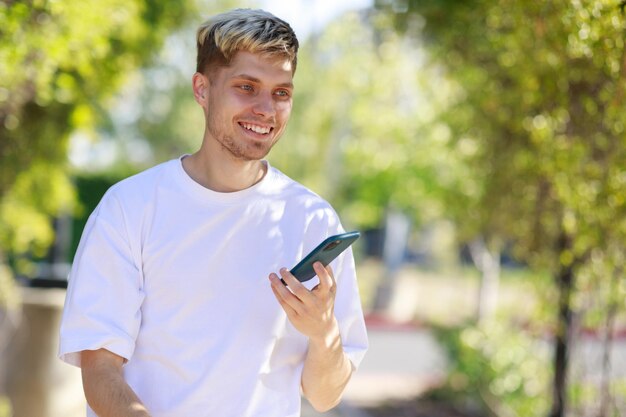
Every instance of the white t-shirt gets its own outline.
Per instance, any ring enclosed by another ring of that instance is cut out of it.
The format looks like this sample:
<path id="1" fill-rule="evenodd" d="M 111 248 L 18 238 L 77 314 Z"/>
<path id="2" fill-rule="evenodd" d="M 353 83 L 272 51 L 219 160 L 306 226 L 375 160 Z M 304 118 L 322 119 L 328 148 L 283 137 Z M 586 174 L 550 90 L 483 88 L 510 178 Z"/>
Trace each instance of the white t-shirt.
<path id="1" fill-rule="evenodd" d="M 80 351 L 104 348 L 127 359 L 123 369 L 125 379 L 155 417 L 209 416 L 230 417 L 288 417 L 300 415 L 300 379 L 308 341 L 289 322 L 271 290 L 268 276 L 282 267 L 290 268 L 326 237 L 343 231 L 336 213 L 323 199 L 268 165 L 267 175 L 257 184 L 240 192 L 218 193 L 202 187 L 185 173 L 180 158 L 162 164 L 122 181 L 111 188 L 89 218 L 73 263 L 62 321 L 59 358 L 80 367 Z M 337 285 L 335 309 L 344 349 L 355 367 L 359 364 L 367 348 L 367 338 L 357 286 L 352 252 L 348 250 L 332 263 Z M 319 281 L 315 278 L 305 284 L 311 288 Z"/>

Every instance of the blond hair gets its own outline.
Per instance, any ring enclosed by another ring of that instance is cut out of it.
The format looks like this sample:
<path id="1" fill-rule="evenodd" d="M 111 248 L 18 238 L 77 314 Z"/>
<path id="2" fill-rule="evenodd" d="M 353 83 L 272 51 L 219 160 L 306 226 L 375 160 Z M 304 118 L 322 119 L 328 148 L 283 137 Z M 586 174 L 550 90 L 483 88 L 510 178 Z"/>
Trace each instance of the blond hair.
<path id="1" fill-rule="evenodd" d="M 228 66 L 235 53 L 239 51 L 244 51 L 261 54 L 272 57 L 285 57 L 292 63 L 292 72 L 295 72 L 297 61 L 298 41 L 294 32 L 288 23 L 263 10 L 243 9 L 236 9 L 212 17 L 201 25 L 197 31 L 197 71 L 203 73 L 210 71 L 219 66 Z"/>

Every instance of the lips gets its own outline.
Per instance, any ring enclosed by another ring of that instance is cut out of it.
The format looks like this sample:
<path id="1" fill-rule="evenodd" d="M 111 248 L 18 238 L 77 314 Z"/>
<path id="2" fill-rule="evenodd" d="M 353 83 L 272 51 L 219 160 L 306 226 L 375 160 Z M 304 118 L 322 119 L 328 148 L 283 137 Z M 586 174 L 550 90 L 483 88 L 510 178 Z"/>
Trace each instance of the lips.
<path id="1" fill-rule="evenodd" d="M 257 134 L 264 135 L 269 134 L 273 129 L 273 127 L 265 125 L 262 125 L 245 122 L 239 122 L 239 125 L 245 129 L 255 133 Z"/>

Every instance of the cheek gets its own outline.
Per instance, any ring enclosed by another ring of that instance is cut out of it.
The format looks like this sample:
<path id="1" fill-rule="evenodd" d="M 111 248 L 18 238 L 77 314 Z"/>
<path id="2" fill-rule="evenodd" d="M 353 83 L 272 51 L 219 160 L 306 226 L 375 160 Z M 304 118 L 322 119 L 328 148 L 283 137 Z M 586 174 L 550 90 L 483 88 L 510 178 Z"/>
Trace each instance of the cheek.
<path id="1" fill-rule="evenodd" d="M 276 111 L 281 121 L 282 120 L 285 124 L 289 118 L 291 113 L 292 107 L 291 103 L 281 103 L 276 107 Z"/>

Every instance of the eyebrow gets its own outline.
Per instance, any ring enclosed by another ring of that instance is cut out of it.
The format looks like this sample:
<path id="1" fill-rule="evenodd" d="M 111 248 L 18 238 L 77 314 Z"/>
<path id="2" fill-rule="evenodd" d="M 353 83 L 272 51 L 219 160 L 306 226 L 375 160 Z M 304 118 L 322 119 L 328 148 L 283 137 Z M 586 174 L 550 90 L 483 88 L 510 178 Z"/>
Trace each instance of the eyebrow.
<path id="1" fill-rule="evenodd" d="M 259 78 L 246 74 L 237 74 L 239 75 L 235 75 L 231 78 L 239 79 L 243 79 L 248 80 L 255 83 L 262 83 L 262 82 Z M 291 82 L 284 82 L 286 83 L 281 83 L 276 86 L 278 87 L 289 88 L 293 89 L 294 87 L 293 83 Z"/>

